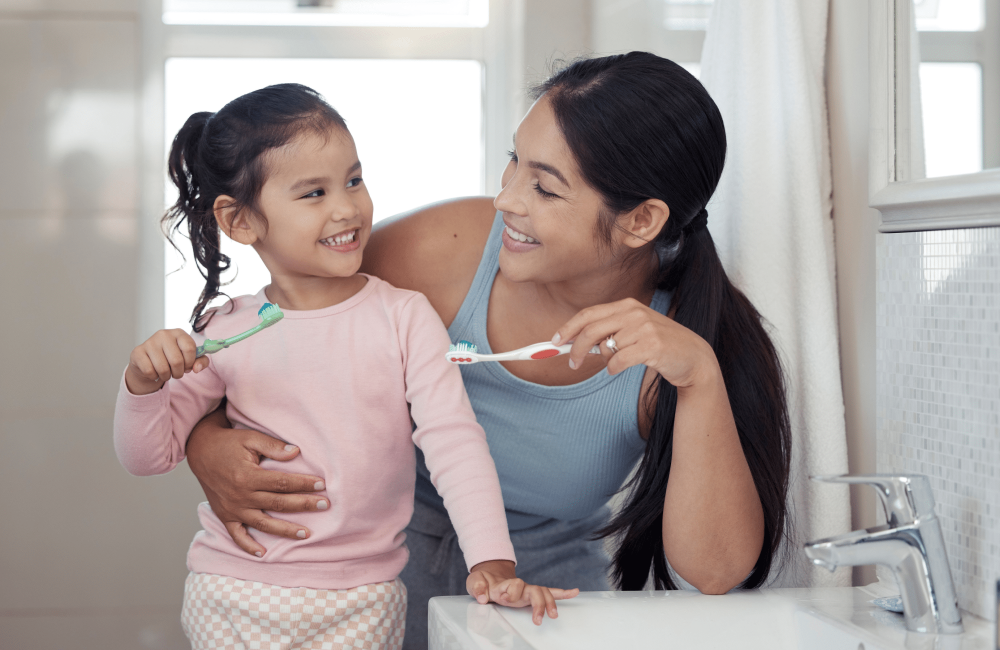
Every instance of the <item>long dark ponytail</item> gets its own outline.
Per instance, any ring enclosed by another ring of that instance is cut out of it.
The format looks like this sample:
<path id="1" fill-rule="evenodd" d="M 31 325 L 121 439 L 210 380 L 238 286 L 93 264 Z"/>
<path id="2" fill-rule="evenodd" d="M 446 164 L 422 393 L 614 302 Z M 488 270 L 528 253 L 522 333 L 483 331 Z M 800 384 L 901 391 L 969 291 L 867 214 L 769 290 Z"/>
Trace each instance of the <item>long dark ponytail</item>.
<path id="1" fill-rule="evenodd" d="M 728 280 L 706 225 L 708 216 L 705 206 L 717 186 L 725 162 L 726 138 L 721 113 L 702 85 L 678 64 L 645 52 L 578 60 L 535 89 L 535 97 L 546 95 L 586 181 L 602 195 L 605 204 L 597 233 L 609 242 L 618 217 L 654 197 L 667 203 L 671 215 L 652 245 L 661 260 L 659 276 L 651 279 L 657 287 L 673 291 L 673 319 L 701 336 L 712 346 L 721 368 L 743 450 L 764 511 L 764 543 L 756 565 L 741 586 L 752 589 L 766 581 L 784 535 L 791 441 L 783 375 L 778 355 L 753 304 Z M 643 404 L 655 409 L 645 453 L 629 485 L 623 507 L 598 535 L 614 537 L 618 541 L 611 572 L 619 589 L 642 590 L 652 572 L 656 588 L 676 588 L 667 566 L 662 539 L 663 507 L 670 470 L 677 389 L 661 377 L 644 397 Z"/>
<path id="2" fill-rule="evenodd" d="M 231 206 L 238 212 L 245 211 L 266 227 L 266 221 L 256 205 L 267 175 L 265 152 L 282 146 L 305 129 L 322 133 L 334 127 L 346 129 L 345 121 L 316 91 L 299 84 L 279 84 L 248 93 L 230 102 L 216 113 L 201 112 L 191 115 L 174 138 L 168 158 L 168 173 L 179 194 L 177 200 L 161 220 L 162 228 L 169 239 L 186 222 L 197 268 L 206 282 L 190 320 L 195 331 L 201 332 L 211 318 L 202 318 L 208 303 L 221 294 L 221 274 L 230 268 L 231 261 L 221 250 L 221 234 L 214 213 L 214 203 L 219 196 L 225 195 L 234 198 Z"/>

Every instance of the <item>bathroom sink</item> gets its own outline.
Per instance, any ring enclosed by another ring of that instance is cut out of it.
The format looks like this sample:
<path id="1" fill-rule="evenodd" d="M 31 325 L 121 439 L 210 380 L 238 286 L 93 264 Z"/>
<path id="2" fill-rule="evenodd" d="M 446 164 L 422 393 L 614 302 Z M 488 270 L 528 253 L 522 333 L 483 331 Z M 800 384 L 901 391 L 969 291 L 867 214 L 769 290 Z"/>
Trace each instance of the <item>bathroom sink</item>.
<path id="1" fill-rule="evenodd" d="M 690 591 L 588 592 L 559 603 L 559 619 L 545 619 L 541 627 L 532 624 L 530 611 L 477 604 L 469 597 L 443 597 L 431 599 L 429 609 L 429 649 L 434 650 L 578 650 L 586 648 L 661 648 L 807 650 L 994 650 L 992 624 L 965 614 L 966 633 L 954 636 L 910 633 L 904 627 L 902 615 L 886 612 L 868 603 L 872 598 L 887 594 L 865 588 L 824 588 L 820 589 L 774 589 L 709 596 Z"/>

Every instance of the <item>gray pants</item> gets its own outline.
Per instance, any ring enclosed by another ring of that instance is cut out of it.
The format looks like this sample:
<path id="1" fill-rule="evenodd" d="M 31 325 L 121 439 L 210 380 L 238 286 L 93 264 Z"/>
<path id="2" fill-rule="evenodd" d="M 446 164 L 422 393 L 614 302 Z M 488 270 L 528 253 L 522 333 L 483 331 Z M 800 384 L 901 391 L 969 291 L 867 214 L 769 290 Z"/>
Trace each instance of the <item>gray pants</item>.
<path id="1" fill-rule="evenodd" d="M 602 541 L 590 541 L 591 533 L 605 524 L 610 512 L 603 508 L 587 518 L 570 522 L 553 521 L 522 531 L 515 531 L 510 534 L 517 560 L 517 576 L 529 583 L 568 589 L 579 588 L 583 591 L 601 591 L 610 589 L 607 577 L 609 561 Z M 412 519 L 405 531 L 410 560 L 400 575 L 409 596 L 403 650 L 425 650 L 428 642 L 428 600 L 435 596 L 467 595 L 466 582 L 468 571 L 453 528 L 447 516 L 417 501 Z"/>

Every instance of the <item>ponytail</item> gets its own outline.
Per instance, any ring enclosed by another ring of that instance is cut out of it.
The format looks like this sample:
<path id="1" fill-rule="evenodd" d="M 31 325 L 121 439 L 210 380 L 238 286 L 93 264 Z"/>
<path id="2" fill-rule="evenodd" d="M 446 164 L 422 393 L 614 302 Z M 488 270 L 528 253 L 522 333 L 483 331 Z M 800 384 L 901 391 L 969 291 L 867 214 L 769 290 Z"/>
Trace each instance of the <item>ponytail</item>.
<path id="1" fill-rule="evenodd" d="M 332 128 L 347 129 L 344 120 L 316 91 L 299 84 L 279 84 L 249 93 L 230 102 L 217 113 L 201 112 L 191 115 L 174 138 L 168 157 L 168 174 L 178 191 L 178 198 L 161 220 L 162 229 L 175 249 L 179 250 L 171 235 L 186 223 L 196 265 L 206 283 L 189 320 L 195 332 L 202 332 L 212 317 L 202 318 L 210 302 L 221 295 L 221 275 L 231 267 L 231 259 L 221 252 L 221 234 L 215 215 L 215 200 L 222 195 L 232 197 L 233 201 L 227 207 L 255 219 L 266 229 L 266 222 L 258 207 L 259 194 L 268 175 L 262 153 L 274 148 L 281 147 L 302 131 L 324 132 Z"/>
<path id="2" fill-rule="evenodd" d="M 785 532 L 791 438 L 783 375 L 778 355 L 754 306 L 727 278 L 707 226 L 708 214 L 705 208 L 718 183 L 725 162 L 726 140 L 721 114 L 703 86 L 689 73 L 673 62 L 643 51 L 573 62 L 534 90 L 534 97 L 547 96 L 562 132 L 587 183 L 601 195 L 605 206 L 598 223 L 597 234 L 609 244 L 618 219 L 653 197 L 669 205 L 670 217 L 655 239 L 637 255 L 658 254 L 661 268 L 649 284 L 672 292 L 672 318 L 710 343 L 721 369 L 743 451 L 764 512 L 764 540 L 758 560 L 741 587 L 754 589 L 767 579 Z M 664 503 L 671 465 L 677 389 L 660 376 L 640 403 L 654 414 L 643 458 L 628 485 L 623 507 L 596 536 L 613 537 L 618 543 L 610 570 L 615 584 L 623 590 L 644 590 L 651 571 L 655 588 L 677 588 L 666 563 L 662 534 Z"/>
<path id="3" fill-rule="evenodd" d="M 205 136 L 206 127 L 214 114 L 207 112 L 199 112 L 190 116 L 173 140 L 168 160 L 168 171 L 170 179 L 178 189 L 178 199 L 163 217 L 161 224 L 172 245 L 177 248 L 169 233 L 176 231 L 186 222 L 187 234 L 192 246 L 196 266 L 206 283 L 189 319 L 195 332 L 201 332 L 212 318 L 201 319 L 208 304 L 215 298 L 221 295 L 221 274 L 231 267 L 231 259 L 221 252 L 221 237 L 214 213 L 214 198 L 202 185 L 203 172 L 199 167 L 199 149 Z"/>

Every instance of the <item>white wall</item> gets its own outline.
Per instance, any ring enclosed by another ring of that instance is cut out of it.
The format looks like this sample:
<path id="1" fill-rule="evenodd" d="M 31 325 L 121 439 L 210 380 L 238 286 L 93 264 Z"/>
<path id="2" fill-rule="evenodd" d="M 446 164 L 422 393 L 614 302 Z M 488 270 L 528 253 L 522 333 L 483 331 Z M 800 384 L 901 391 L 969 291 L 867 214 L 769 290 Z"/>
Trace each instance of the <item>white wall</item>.
<path id="1" fill-rule="evenodd" d="M 136 309 L 139 45 L 138 0 L 0 0 L 0 291 L 10 308 L 2 326 L 4 368 L 0 381 L 0 648 L 23 649 L 187 648 L 178 617 L 188 543 L 197 528 L 194 506 L 200 500 L 198 485 L 185 468 L 169 476 L 146 480 L 129 477 L 117 461 L 110 441 L 117 383 L 132 348 Z"/>
<path id="2" fill-rule="evenodd" d="M 835 233 L 842 383 L 845 405 L 849 471 L 853 474 L 869 474 L 875 471 L 875 243 L 879 214 L 868 206 L 868 0 L 830 0 L 827 54 L 827 92 L 833 180 L 833 214 Z M 875 497 L 870 488 L 854 486 L 852 490 L 852 527 L 858 529 L 875 525 Z M 874 567 L 858 567 L 854 573 L 855 585 L 867 584 L 875 579 Z"/>

